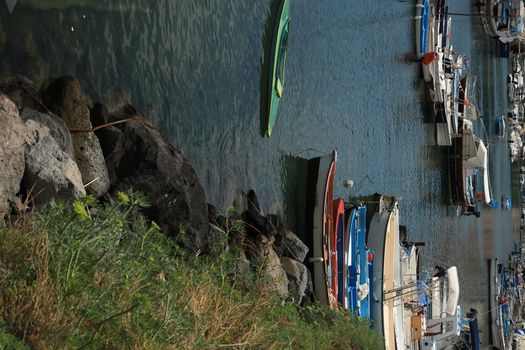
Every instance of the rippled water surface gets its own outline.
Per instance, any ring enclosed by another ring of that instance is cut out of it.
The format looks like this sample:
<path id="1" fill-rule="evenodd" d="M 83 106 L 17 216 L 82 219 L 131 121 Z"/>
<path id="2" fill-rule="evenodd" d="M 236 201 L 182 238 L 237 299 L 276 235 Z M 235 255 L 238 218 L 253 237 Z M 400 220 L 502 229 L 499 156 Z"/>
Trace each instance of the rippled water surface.
<path id="1" fill-rule="evenodd" d="M 40 84 L 55 76 L 69 74 L 79 78 L 94 101 L 103 101 L 110 106 L 121 101 L 131 101 L 144 113 L 156 119 L 169 141 L 183 151 L 201 176 L 211 202 L 223 207 L 230 205 L 237 190 L 255 188 L 265 211 L 281 213 L 293 224 L 291 213 L 294 193 L 289 188 L 288 155 L 312 156 L 338 149 L 337 180 L 352 179 L 356 185 L 351 189 L 336 187 L 337 195 L 363 195 L 378 192 L 400 196 L 401 223 L 407 226 L 410 239 L 427 242 L 423 251 L 425 267 L 437 264 L 457 265 L 461 281 L 461 302 L 464 307 L 477 307 L 484 312 L 488 307 L 488 271 L 486 259 L 496 256 L 504 259 L 514 247 L 515 234 L 510 211 L 484 209 L 481 218 L 457 217 L 455 209 L 448 205 L 446 151 L 428 145 L 427 126 L 424 122 L 425 95 L 419 65 L 409 60 L 414 51 L 414 8 L 411 3 L 392 0 L 356 1 L 294 0 L 291 5 L 292 21 L 286 71 L 286 86 L 273 135 L 269 140 L 260 137 L 260 80 L 263 67 L 265 29 L 270 3 L 266 0 L 142 0 L 74 0 L 68 1 L 20 0 L 11 15 L 0 0 L 0 72 L 2 76 L 25 75 Z M 483 117 L 476 128 L 489 144 L 493 193 L 497 197 L 511 191 L 511 168 L 505 139 L 494 138 L 494 118 L 505 111 L 505 76 L 508 70 L 508 60 L 495 58 L 495 43 L 484 34 L 477 17 L 453 16 L 453 39 L 454 48 L 471 58 L 471 73 L 477 76 L 477 98 Z M 450 12 L 476 13 L 469 0 L 450 1 Z M 481 322 L 489 321 L 487 315 L 481 315 Z"/>

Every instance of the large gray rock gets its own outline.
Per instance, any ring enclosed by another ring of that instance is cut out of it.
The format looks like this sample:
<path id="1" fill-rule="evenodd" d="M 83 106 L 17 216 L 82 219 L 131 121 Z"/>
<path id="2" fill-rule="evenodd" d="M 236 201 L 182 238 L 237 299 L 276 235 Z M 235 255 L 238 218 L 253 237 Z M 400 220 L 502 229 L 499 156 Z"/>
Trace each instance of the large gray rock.
<path id="1" fill-rule="evenodd" d="M 288 283 L 290 296 L 293 300 L 296 305 L 300 305 L 305 300 L 308 284 L 308 270 L 306 266 L 295 260 L 285 257 L 281 257 L 281 263 L 285 271 L 288 278 Z"/>
<path id="2" fill-rule="evenodd" d="M 26 138 L 26 170 L 24 176 L 24 182 L 27 189 L 31 190 L 32 198 L 36 205 L 46 203 L 52 198 L 61 198 L 66 200 L 75 199 L 82 195 L 86 194 L 83 186 L 80 172 L 76 164 L 67 153 L 63 151 L 52 136 L 49 129 L 45 126 L 29 118 L 26 122 L 27 133 Z"/>
<path id="3" fill-rule="evenodd" d="M 24 108 L 21 113 L 21 116 L 24 121 L 33 120 L 47 127 L 51 135 L 62 151 L 68 154 L 69 158 L 75 159 L 71 135 L 67 126 L 63 120 L 56 115 L 49 113 L 48 114 L 39 112 L 31 108 Z"/>
<path id="4" fill-rule="evenodd" d="M 19 191 L 24 172 L 24 151 L 25 127 L 15 104 L 5 95 L 0 93 L 0 170 L 0 214 L 5 214 L 10 211 L 10 204 L 18 202 L 16 195 Z"/>
<path id="5" fill-rule="evenodd" d="M 282 235 L 283 237 L 281 243 L 284 249 L 285 255 L 294 259 L 302 263 L 305 259 L 309 250 L 309 249 L 293 232 L 288 229 L 283 229 Z"/>
<path id="6" fill-rule="evenodd" d="M 92 125 L 90 119 L 90 103 L 89 99 L 83 92 L 80 83 L 75 79 L 71 77 L 65 77 L 54 80 L 49 86 L 46 91 L 46 101 L 49 108 L 63 119 L 69 129 L 92 130 Z M 104 195 L 108 190 L 110 185 L 109 178 L 100 144 L 98 139 L 93 132 L 72 132 L 72 137 L 74 150 L 76 161 L 82 175 L 82 179 L 84 183 L 91 183 L 87 188 L 87 192 L 97 197 Z"/>
<path id="7" fill-rule="evenodd" d="M 146 210 L 146 214 L 158 223 L 169 236 L 177 236 L 182 225 L 185 230 L 184 244 L 189 248 L 195 251 L 206 248 L 208 229 L 208 208 L 206 194 L 195 171 L 179 150 L 173 149 L 163 138 L 158 130 L 140 123 L 130 123 L 118 125 L 124 136 L 121 140 L 123 144 L 113 146 L 114 151 L 107 157 L 109 172 L 115 175 L 116 182 L 111 185 L 117 190 L 126 190 L 131 188 L 144 193 L 148 196 L 152 206 Z"/>

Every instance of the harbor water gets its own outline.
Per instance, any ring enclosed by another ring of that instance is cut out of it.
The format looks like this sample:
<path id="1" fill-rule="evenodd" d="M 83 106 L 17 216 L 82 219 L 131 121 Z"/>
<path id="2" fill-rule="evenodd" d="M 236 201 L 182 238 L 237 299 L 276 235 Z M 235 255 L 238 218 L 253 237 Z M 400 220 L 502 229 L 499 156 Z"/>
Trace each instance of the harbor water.
<path id="1" fill-rule="evenodd" d="M 422 251 L 424 268 L 431 269 L 434 265 L 457 266 L 461 285 L 460 305 L 464 308 L 476 307 L 479 311 L 484 345 L 488 343 L 488 258 L 506 259 L 518 240 L 519 211 L 481 208 L 481 217 L 457 215 L 449 200 L 447 150 L 429 145 L 427 97 L 419 63 L 413 60 L 415 49 L 414 1 L 379 0 L 369 1 L 342 0 L 332 1 L 302 0 L 292 1 L 285 88 L 272 138 L 262 138 L 260 128 L 261 76 L 264 72 L 265 34 L 271 0 L 74 0 L 68 2 L 51 0 L 19 0 L 11 14 L 2 0 L 0 4 L 0 76 L 23 75 L 41 85 L 59 75 L 75 75 L 93 100 L 113 105 L 126 100 L 156 122 L 170 142 L 182 151 L 200 175 L 210 202 L 223 209 L 230 205 L 239 190 L 256 189 L 263 211 L 281 214 L 292 227 L 296 224 L 293 207 L 300 195 L 292 189 L 295 175 L 287 163 L 291 157 L 312 157 L 338 149 L 335 195 L 346 197 L 381 193 L 398 196 L 402 225 L 407 226 L 408 239 L 426 243 Z M 501 195 L 511 193 L 513 172 L 508 154 L 507 139 L 494 137 L 495 118 L 506 111 L 506 78 L 509 68 L 508 59 L 496 58 L 496 43 L 483 32 L 475 5 L 467 0 L 449 1 L 449 12 L 474 16 L 452 16 L 452 42 L 455 50 L 464 53 L 470 60 L 469 72 L 477 77 L 476 94 L 481 114 L 474 128 L 488 145 L 493 196 L 499 200 Z M 352 189 L 341 186 L 346 179 L 354 180 Z M 518 197 L 513 197 L 514 207 L 519 203 Z"/>

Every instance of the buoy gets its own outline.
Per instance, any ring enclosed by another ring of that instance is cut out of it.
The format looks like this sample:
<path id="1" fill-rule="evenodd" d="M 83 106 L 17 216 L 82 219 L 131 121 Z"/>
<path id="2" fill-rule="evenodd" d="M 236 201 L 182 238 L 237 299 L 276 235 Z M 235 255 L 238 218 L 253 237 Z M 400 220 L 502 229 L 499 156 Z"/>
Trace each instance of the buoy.
<path id="1" fill-rule="evenodd" d="M 352 188 L 354 184 L 355 183 L 351 180 L 347 180 L 343 181 L 343 186 L 347 188 Z"/>

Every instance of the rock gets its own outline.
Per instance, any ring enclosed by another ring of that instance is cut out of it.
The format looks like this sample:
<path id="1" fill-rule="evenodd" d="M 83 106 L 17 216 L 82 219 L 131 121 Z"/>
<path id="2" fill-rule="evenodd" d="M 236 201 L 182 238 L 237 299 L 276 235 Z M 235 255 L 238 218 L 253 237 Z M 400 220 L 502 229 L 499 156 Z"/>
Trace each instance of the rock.
<path id="1" fill-rule="evenodd" d="M 125 152 L 125 137 L 123 131 L 118 128 L 114 126 L 104 128 L 103 132 L 99 134 L 100 136 L 99 140 L 104 156 L 110 184 L 115 184 L 117 181 L 117 171 L 116 169 L 120 163 Z"/>
<path id="2" fill-rule="evenodd" d="M 248 199 L 244 191 L 238 191 L 235 197 L 234 201 L 232 205 L 236 210 L 237 212 L 241 214 L 245 213 L 248 209 Z"/>
<path id="3" fill-rule="evenodd" d="M 159 131 L 140 123 L 126 123 L 118 126 L 124 135 L 124 150 L 119 160 L 115 157 L 113 165 L 117 181 L 114 185 L 115 190 L 126 190 L 131 188 L 144 192 L 148 197 L 152 206 L 146 210 L 146 214 L 160 225 L 169 236 L 178 236 L 182 224 L 186 233 L 183 241 L 187 247 L 195 251 L 205 249 L 208 232 L 208 210 L 206 194 L 195 171 L 184 157 L 181 152 L 174 150 L 163 138 Z"/>
<path id="4" fill-rule="evenodd" d="M 25 127 L 15 104 L 5 95 L 0 93 L 0 123 L 2 126 L 0 132 L 0 214 L 5 215 L 10 211 L 10 203 L 16 203 L 16 196 L 19 191 L 24 172 L 24 158 L 25 150 L 24 146 L 25 132 Z"/>
<path id="5" fill-rule="evenodd" d="M 68 128 L 63 120 L 59 117 L 53 114 L 48 114 L 42 113 L 30 108 L 24 108 L 21 113 L 21 116 L 24 121 L 31 119 L 47 127 L 51 135 L 62 151 L 68 154 L 70 159 L 75 159 L 71 135 Z"/>
<path id="6" fill-rule="evenodd" d="M 248 193 L 247 197 L 248 201 L 248 211 L 254 214 L 261 215 L 261 211 L 259 202 L 256 194 L 254 190 L 252 188 Z"/>
<path id="7" fill-rule="evenodd" d="M 90 119 L 90 103 L 89 99 L 83 92 L 80 83 L 75 79 L 71 77 L 64 77 L 57 79 L 50 84 L 46 91 L 46 101 L 51 110 L 62 118 L 65 122 L 69 129 L 80 129 L 89 130 L 93 128 Z M 88 183 L 92 182 L 87 188 L 87 192 L 97 197 L 104 195 L 108 190 L 110 185 L 108 173 L 99 140 L 93 132 L 80 132 L 76 133 L 72 133 L 72 137 L 76 161 L 82 175 L 82 179 L 84 183 Z"/>
<path id="8" fill-rule="evenodd" d="M 67 200 L 74 199 L 86 194 L 83 186 L 80 172 L 76 164 L 67 153 L 63 151 L 52 136 L 50 130 L 45 126 L 29 118 L 25 124 L 27 129 L 26 140 L 26 170 L 24 176 L 24 182 L 27 189 L 31 191 L 32 199 L 37 205 L 46 203 L 52 198 L 58 197 Z"/>
<path id="9" fill-rule="evenodd" d="M 0 79 L 0 91 L 7 95 L 18 107 L 20 109 L 24 107 L 28 107 L 40 111 L 46 111 L 46 108 L 43 103 L 39 92 L 34 83 L 26 77 L 11 77 Z"/>
<path id="10" fill-rule="evenodd" d="M 288 280 L 286 272 L 282 265 L 280 260 L 277 254 L 272 247 L 266 247 L 266 258 L 265 271 L 266 275 L 272 283 L 272 288 L 276 291 L 280 298 L 284 300 L 284 299 L 288 298 Z"/>
<path id="11" fill-rule="evenodd" d="M 300 262 L 304 262 L 305 259 L 309 250 L 309 249 L 293 232 L 288 229 L 283 229 L 283 237 L 281 243 L 284 249 L 285 255 L 294 259 Z"/>
<path id="12" fill-rule="evenodd" d="M 295 260 L 289 258 L 283 257 L 281 259 L 281 263 L 286 273 L 288 280 L 288 284 L 290 296 L 293 300 L 296 305 L 301 305 L 302 301 L 306 296 L 306 292 L 308 285 L 308 270 L 305 265 Z"/>

